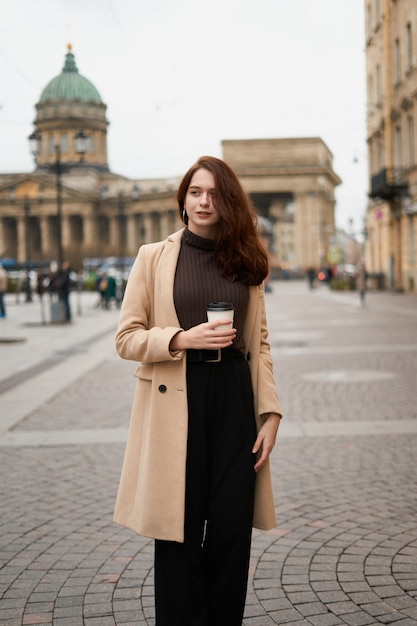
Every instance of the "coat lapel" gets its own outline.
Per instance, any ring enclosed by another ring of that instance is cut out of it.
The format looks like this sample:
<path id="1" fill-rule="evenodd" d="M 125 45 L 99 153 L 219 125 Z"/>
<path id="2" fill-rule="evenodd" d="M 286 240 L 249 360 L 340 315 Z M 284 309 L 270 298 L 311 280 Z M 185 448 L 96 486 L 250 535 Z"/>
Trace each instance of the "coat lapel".
<path id="1" fill-rule="evenodd" d="M 157 326 L 165 327 L 168 326 L 180 326 L 174 303 L 173 294 L 173 289 L 178 258 L 181 246 L 181 242 L 184 229 L 182 229 L 167 238 L 157 265 L 155 273 L 155 294 L 154 292 L 155 304 L 154 309 L 157 315 L 155 322 Z"/>
<path id="2" fill-rule="evenodd" d="M 169 326 L 180 326 L 174 303 L 173 294 L 173 288 L 178 258 L 184 229 L 181 229 L 168 237 L 166 241 L 156 268 L 155 275 L 155 305 L 154 309 L 158 316 L 155 320 L 155 324 L 162 327 Z M 259 302 L 263 292 L 263 286 L 251 286 L 246 321 L 244 331 L 244 339 L 247 350 L 251 344 L 254 329 L 259 311 Z"/>

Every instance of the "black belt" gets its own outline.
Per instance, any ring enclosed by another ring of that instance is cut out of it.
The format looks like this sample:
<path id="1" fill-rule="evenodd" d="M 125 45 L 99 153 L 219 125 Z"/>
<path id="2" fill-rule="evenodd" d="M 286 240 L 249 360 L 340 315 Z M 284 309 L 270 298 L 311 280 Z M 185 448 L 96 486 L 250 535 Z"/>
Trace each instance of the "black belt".
<path id="1" fill-rule="evenodd" d="M 186 351 L 187 362 L 194 363 L 201 363 L 210 362 L 215 363 L 219 362 L 223 360 L 235 358 L 244 358 L 244 354 L 240 351 L 236 349 L 230 348 L 214 350 L 196 350 L 192 349 Z"/>

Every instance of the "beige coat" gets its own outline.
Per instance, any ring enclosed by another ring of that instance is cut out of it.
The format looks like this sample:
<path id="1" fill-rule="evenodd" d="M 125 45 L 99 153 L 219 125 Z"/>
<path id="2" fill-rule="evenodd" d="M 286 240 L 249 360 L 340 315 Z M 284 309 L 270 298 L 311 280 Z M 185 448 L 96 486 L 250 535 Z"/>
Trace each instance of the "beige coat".
<path id="1" fill-rule="evenodd" d="M 161 242 L 142 246 L 131 272 L 124 297 L 116 339 L 116 347 L 122 358 L 140 362 L 135 372 L 137 380 L 129 431 L 115 513 L 115 521 L 145 536 L 180 542 L 184 542 L 184 510 L 188 412 L 186 386 L 186 363 L 184 351 L 169 352 L 169 343 L 180 327 L 173 300 L 173 286 L 183 229 Z M 267 337 L 263 286 L 250 288 L 249 303 L 244 335 L 253 385 L 258 428 L 262 420 L 261 415 L 271 412 L 282 413 L 272 372 L 272 361 Z M 267 529 L 275 527 L 275 514 L 269 466 L 267 462 L 257 475 L 253 525 L 258 528 Z"/>

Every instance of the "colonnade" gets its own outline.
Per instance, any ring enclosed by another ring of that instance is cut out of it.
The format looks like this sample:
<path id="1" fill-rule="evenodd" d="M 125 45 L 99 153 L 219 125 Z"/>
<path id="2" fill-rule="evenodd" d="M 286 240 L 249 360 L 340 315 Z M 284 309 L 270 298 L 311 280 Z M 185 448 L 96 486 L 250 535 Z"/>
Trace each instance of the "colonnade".
<path id="1" fill-rule="evenodd" d="M 149 212 L 135 212 L 128 209 L 123 215 L 106 212 L 95 212 L 91 207 L 89 211 L 72 213 L 66 212 L 62 215 L 61 226 L 63 254 L 75 267 L 81 267 L 83 258 L 88 257 L 127 256 L 135 256 L 140 245 L 162 239 L 181 226 L 175 209 Z M 56 260 L 58 252 L 58 221 L 56 215 L 46 214 L 20 215 L 12 214 L 8 215 L 3 213 L 0 219 L 0 257 L 14 258 L 19 263 Z"/>

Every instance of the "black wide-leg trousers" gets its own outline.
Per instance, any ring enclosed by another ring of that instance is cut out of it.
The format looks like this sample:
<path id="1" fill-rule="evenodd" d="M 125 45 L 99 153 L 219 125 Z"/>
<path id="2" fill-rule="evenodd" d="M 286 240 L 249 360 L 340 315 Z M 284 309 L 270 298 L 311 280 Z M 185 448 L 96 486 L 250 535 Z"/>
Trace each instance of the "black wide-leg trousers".
<path id="1" fill-rule="evenodd" d="M 246 597 L 253 515 L 255 474 L 254 470 L 255 458 L 252 449 L 256 436 L 252 389 L 248 362 L 237 352 L 235 357 L 226 359 L 218 363 L 187 363 L 187 386 L 189 417 L 188 450 L 186 473 L 185 527 L 185 542 L 181 543 L 155 540 L 155 586 L 156 626 L 241 626 Z"/>

